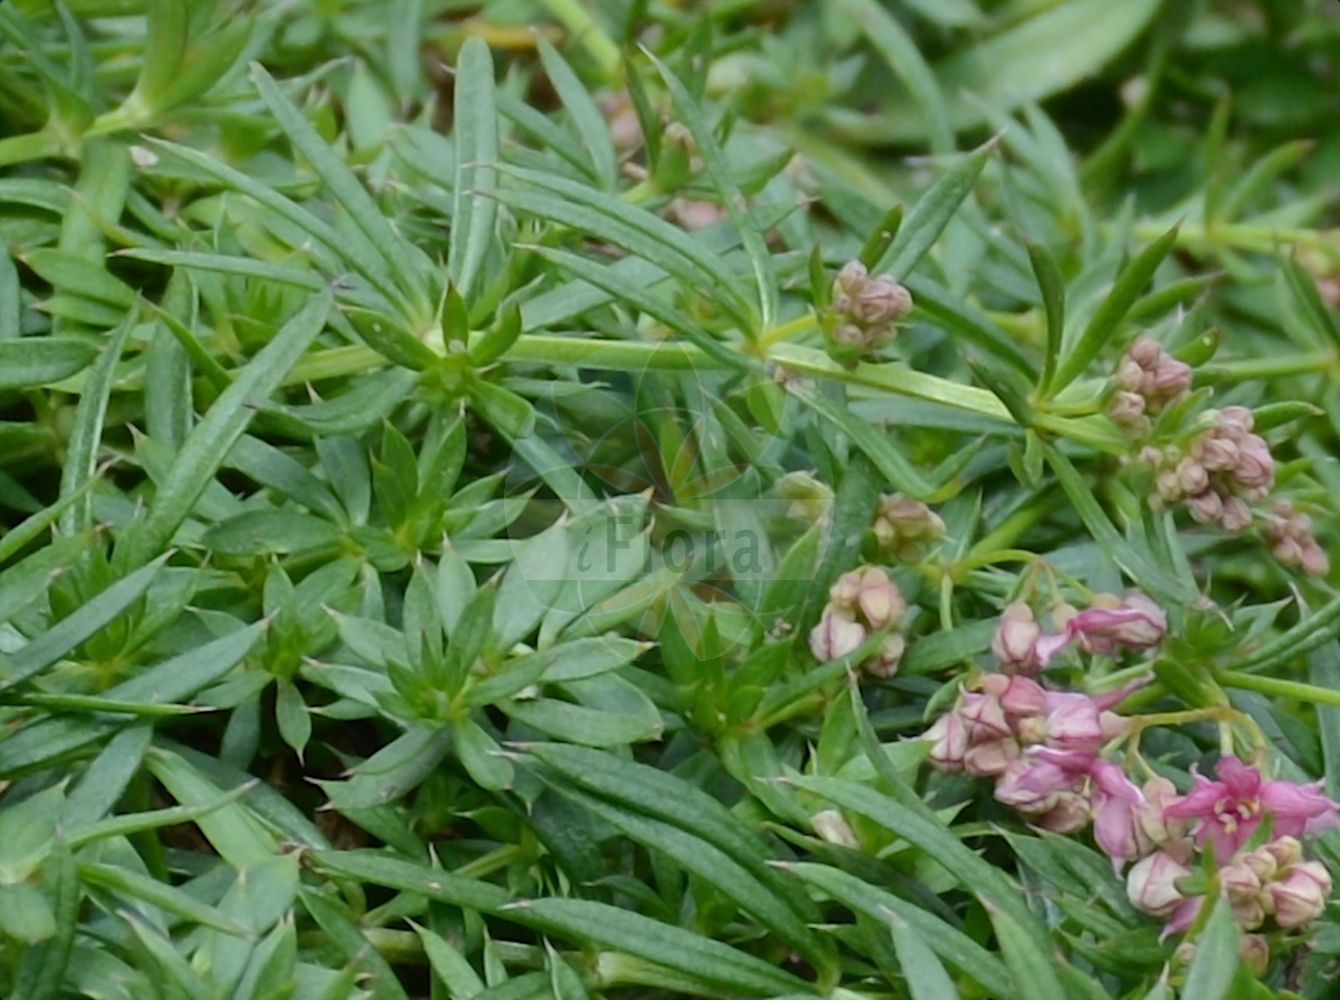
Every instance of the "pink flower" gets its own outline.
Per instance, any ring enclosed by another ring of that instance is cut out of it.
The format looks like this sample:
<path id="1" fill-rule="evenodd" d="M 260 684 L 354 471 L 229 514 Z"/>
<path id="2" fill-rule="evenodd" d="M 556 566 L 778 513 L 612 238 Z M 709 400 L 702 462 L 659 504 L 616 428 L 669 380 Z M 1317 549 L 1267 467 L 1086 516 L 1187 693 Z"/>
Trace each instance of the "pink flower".
<path id="1" fill-rule="evenodd" d="M 1099 846 L 1112 860 L 1115 869 L 1119 870 L 1124 862 L 1136 860 L 1148 852 L 1151 845 L 1140 824 L 1141 811 L 1145 804 L 1144 796 L 1118 765 L 1105 761 L 1096 761 L 1089 770 L 1094 785 L 1092 795 L 1095 839 Z"/>
<path id="2" fill-rule="evenodd" d="M 1068 617 L 1060 634 L 1040 637 L 1034 649 L 1042 667 L 1073 641 L 1088 653 L 1113 656 L 1121 647 L 1141 651 L 1158 645 L 1167 630 L 1166 617 L 1161 609 L 1146 596 L 1137 592 L 1121 599 L 1108 595 L 1099 595 L 1090 609 Z"/>
<path id="3" fill-rule="evenodd" d="M 1319 792 L 1320 784 L 1300 785 L 1286 781 L 1264 781 L 1258 769 L 1247 765 L 1234 757 L 1222 757 L 1219 762 L 1214 781 L 1196 773 L 1196 786 L 1189 794 L 1164 808 L 1165 817 L 1197 821 L 1195 835 L 1198 846 L 1211 845 L 1217 859 L 1228 860 L 1252 837 L 1267 812 L 1273 816 L 1273 834 L 1283 837 L 1302 837 L 1340 826 L 1338 805 Z"/>
<path id="4" fill-rule="evenodd" d="M 1189 869 L 1172 856 L 1164 852 L 1157 852 L 1137 862 L 1127 875 L 1127 895 L 1132 904 L 1143 911 L 1158 916 L 1167 916 L 1185 902 L 1184 894 L 1177 889 L 1177 881 L 1189 875 Z"/>

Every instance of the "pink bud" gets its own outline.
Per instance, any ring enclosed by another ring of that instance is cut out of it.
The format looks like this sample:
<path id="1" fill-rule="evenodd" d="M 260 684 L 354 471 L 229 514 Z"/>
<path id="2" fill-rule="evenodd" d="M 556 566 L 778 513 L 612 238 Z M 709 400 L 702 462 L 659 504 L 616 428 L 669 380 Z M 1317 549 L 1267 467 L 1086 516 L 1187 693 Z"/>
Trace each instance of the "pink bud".
<path id="1" fill-rule="evenodd" d="M 859 612 L 862 622 L 874 631 L 895 626 L 901 621 L 906 611 L 906 603 L 901 593 L 882 568 L 867 566 L 841 575 L 830 591 L 830 598 L 833 605 L 846 613 Z"/>
<path id="2" fill-rule="evenodd" d="M 998 696 L 987 693 L 966 692 L 962 695 L 958 711 L 965 724 L 970 742 L 984 742 L 1010 736 L 1012 731 Z"/>
<path id="3" fill-rule="evenodd" d="M 1273 860 L 1278 870 L 1284 870 L 1300 862 L 1303 857 L 1302 844 L 1297 838 L 1290 836 L 1279 837 L 1257 850 L 1266 854 Z"/>
<path id="4" fill-rule="evenodd" d="M 1324 865 L 1313 861 L 1305 861 L 1294 864 L 1282 880 L 1272 883 L 1267 887 L 1274 916 L 1280 927 L 1287 929 L 1302 927 L 1320 916 L 1324 910 L 1332 888 L 1331 878 Z"/>
<path id="5" fill-rule="evenodd" d="M 1255 434 L 1246 437 L 1239 447 L 1238 459 L 1232 470 L 1232 475 L 1238 484 L 1246 488 L 1270 486 L 1274 480 L 1274 463 L 1266 442 Z"/>
<path id="6" fill-rule="evenodd" d="M 1223 503 L 1219 493 L 1208 489 L 1203 492 L 1191 497 L 1187 502 L 1188 510 L 1193 520 L 1201 524 L 1211 524 L 1216 522 L 1220 519 L 1223 509 Z"/>
<path id="7" fill-rule="evenodd" d="M 846 656 L 858 649 L 866 640 L 866 629 L 843 611 L 830 604 L 825 607 L 819 622 L 809 633 L 810 650 L 818 661 L 827 662 Z"/>
<path id="8" fill-rule="evenodd" d="M 1167 916 L 1183 902 L 1185 897 L 1177 887 L 1177 881 L 1190 875 L 1190 870 L 1170 855 L 1160 851 L 1140 860 L 1133 865 L 1127 876 L 1127 895 L 1132 905 L 1145 912 L 1158 916 Z"/>
<path id="9" fill-rule="evenodd" d="M 1194 496 L 1203 492 L 1209 487 L 1209 475 L 1205 467 L 1193 459 L 1189 457 L 1183 459 L 1177 467 L 1178 484 L 1184 493 Z"/>
<path id="10" fill-rule="evenodd" d="M 1107 409 L 1108 418 L 1120 426 L 1128 428 L 1142 430 L 1148 423 L 1145 413 L 1146 406 L 1144 397 L 1137 393 L 1123 389 L 1115 393 Z"/>
<path id="11" fill-rule="evenodd" d="M 1234 405 L 1223 408 L 1219 415 L 1219 425 L 1237 434 L 1245 434 L 1251 432 L 1254 427 L 1254 416 L 1249 408 Z"/>
<path id="12" fill-rule="evenodd" d="M 1234 467 L 1237 463 L 1239 451 L 1237 444 L 1232 439 L 1216 434 L 1212 431 L 1201 437 L 1193 448 L 1197 458 L 1206 469 L 1212 471 L 1226 471 Z"/>
<path id="13" fill-rule="evenodd" d="M 1018 758 L 1020 751 L 1017 743 L 1009 737 L 1002 737 L 978 743 L 971 743 L 964 756 L 964 771 L 975 777 L 993 777 L 1004 773 L 1011 762 Z"/>
<path id="14" fill-rule="evenodd" d="M 1098 705 L 1087 695 L 1071 692 L 1048 692 L 1046 696 L 1047 714 L 1046 721 L 1047 743 L 1054 748 L 1086 754 L 1097 754 L 1104 742 L 1103 729 Z"/>
<path id="15" fill-rule="evenodd" d="M 862 664 L 862 669 L 872 676 L 885 679 L 895 675 L 906 648 L 906 641 L 903 635 L 895 633 L 886 636 L 877 653 Z"/>
<path id="16" fill-rule="evenodd" d="M 1168 356 L 1164 355 L 1153 369 L 1152 380 L 1154 392 L 1165 399 L 1174 399 L 1189 389 L 1192 379 L 1192 371 L 1189 365 Z"/>
<path id="17" fill-rule="evenodd" d="M 1240 957 L 1245 966 L 1258 978 L 1264 976 L 1268 968 L 1270 957 L 1270 950 L 1268 940 L 1260 934 L 1245 934 L 1239 938 L 1239 951 Z"/>
<path id="18" fill-rule="evenodd" d="M 1139 337 L 1131 344 L 1128 350 L 1128 357 L 1144 370 L 1152 370 L 1165 356 L 1164 351 L 1157 341 L 1147 337 Z"/>
<path id="19" fill-rule="evenodd" d="M 1148 851 L 1150 844 L 1144 836 L 1139 821 L 1141 811 L 1145 804 L 1142 793 L 1116 764 L 1098 760 L 1090 771 L 1093 780 L 1094 836 L 1099 846 L 1112 860 L 1115 868 L 1119 869 L 1123 862 L 1135 860 Z"/>
<path id="20" fill-rule="evenodd" d="M 1034 757 L 1013 760 L 999 778 L 994 791 L 996 800 L 1017 810 L 1027 813 L 1046 813 L 1056 806 L 1061 793 L 1073 791 L 1077 781 L 1076 775 L 1057 765 Z"/>
<path id="21" fill-rule="evenodd" d="M 1034 675 L 1041 667 L 1036 648 L 1041 631 L 1029 606 L 1021 602 L 1013 602 L 1005 608 L 991 643 L 992 650 L 1001 669 L 1007 673 Z"/>
<path id="22" fill-rule="evenodd" d="M 922 738 L 932 743 L 927 759 L 939 770 L 954 773 L 962 770 L 964 757 L 968 747 L 968 735 L 962 719 L 957 713 L 951 712 L 943 715 L 924 733 Z"/>
<path id="23" fill-rule="evenodd" d="M 1303 572 L 1309 576 L 1316 577 L 1325 577 L 1330 571 L 1328 554 L 1312 539 L 1302 545 L 1299 564 Z"/>
<path id="24" fill-rule="evenodd" d="M 1050 810 L 1033 819 L 1035 825 L 1056 833 L 1071 834 L 1082 830 L 1089 822 L 1089 802 L 1083 795 L 1073 792 L 1063 792 L 1058 795 L 1056 803 Z"/>
<path id="25" fill-rule="evenodd" d="M 1046 691 L 1032 679 L 1020 676 L 1012 676 L 999 695 L 1001 706 L 1012 723 L 1017 723 L 1020 719 L 1042 715 L 1046 709 Z"/>
<path id="26" fill-rule="evenodd" d="M 1234 534 L 1238 533 L 1249 527 L 1252 521 L 1252 513 L 1245 501 L 1235 496 L 1229 496 L 1223 500 L 1223 508 L 1221 518 L 1221 524 L 1225 531 Z"/>
<path id="27" fill-rule="evenodd" d="M 913 307 L 912 297 L 906 289 L 890 277 L 881 275 L 866 282 L 856 295 L 849 313 L 857 322 L 869 326 L 881 326 L 898 321 L 910 313 Z"/>
<path id="28" fill-rule="evenodd" d="M 1264 920 L 1265 912 L 1261 897 L 1262 883 L 1250 866 L 1240 863 L 1234 863 L 1220 869 L 1219 875 L 1220 885 L 1232 908 L 1235 920 L 1242 927 L 1247 930 L 1256 929 Z"/>

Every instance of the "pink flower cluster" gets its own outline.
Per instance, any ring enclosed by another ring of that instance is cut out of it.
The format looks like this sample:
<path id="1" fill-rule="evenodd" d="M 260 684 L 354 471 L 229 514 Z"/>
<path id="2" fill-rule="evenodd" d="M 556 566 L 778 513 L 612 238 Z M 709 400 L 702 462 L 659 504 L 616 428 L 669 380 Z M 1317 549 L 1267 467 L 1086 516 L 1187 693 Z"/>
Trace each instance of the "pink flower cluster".
<path id="1" fill-rule="evenodd" d="M 1084 827 L 1113 794 L 1121 794 L 1097 757 L 1103 745 L 1123 732 L 1125 721 L 1109 709 L 1130 692 L 1122 691 L 1095 698 L 1080 693 L 1047 691 L 1027 676 L 985 675 L 979 691 L 963 691 L 954 709 L 942 716 L 923 737 L 932 743 L 928 758 L 937 769 L 996 779 L 995 798 L 1030 817 L 1035 824 L 1059 832 L 1074 832 Z"/>
<path id="2" fill-rule="evenodd" d="M 1252 522 L 1250 503 L 1265 500 L 1274 485 L 1274 462 L 1266 440 L 1253 432 L 1254 418 L 1250 410 L 1240 406 L 1229 406 L 1218 412 L 1214 423 L 1194 437 L 1185 449 L 1174 445 L 1163 447 L 1148 446 L 1141 451 L 1141 460 L 1155 471 L 1156 505 L 1161 507 L 1184 503 L 1194 520 L 1202 524 L 1219 523 L 1227 532 L 1236 533 L 1245 530 Z"/>
<path id="3" fill-rule="evenodd" d="M 1117 389 L 1109 405 L 1108 415 L 1115 422 L 1138 436 L 1148 433 L 1152 426 L 1151 416 L 1156 415 L 1170 405 L 1186 396 L 1192 381 L 1191 367 L 1173 358 L 1154 340 L 1142 337 L 1133 343 L 1119 365 L 1116 376 Z"/>
<path id="4" fill-rule="evenodd" d="M 832 587 L 819 622 L 809 633 L 809 646 L 816 659 L 827 662 L 849 655 L 861 647 L 873 633 L 895 629 L 900 623 L 908 610 L 903 595 L 881 567 L 866 566 L 842 575 Z M 862 663 L 862 669 L 876 677 L 889 677 L 895 673 L 905 649 L 905 637 L 899 633 L 890 631 L 877 652 Z"/>
<path id="5" fill-rule="evenodd" d="M 1263 520 L 1263 533 L 1271 548 L 1272 554 L 1283 565 L 1300 569 L 1307 575 L 1316 577 L 1325 576 L 1329 571 L 1329 557 L 1313 537 L 1311 520 L 1307 515 L 1295 510 L 1293 504 L 1286 500 L 1279 500 Z"/>
<path id="6" fill-rule="evenodd" d="M 1160 642 L 1167 625 L 1161 610 L 1141 594 L 1121 599 L 1104 594 L 1085 612 L 1063 611 L 1061 632 L 1045 635 L 1026 603 L 1008 605 L 991 645 L 1001 671 L 986 675 L 925 733 L 931 764 L 941 771 L 994 779 L 994 799 L 1026 816 L 1033 825 L 1059 833 L 1075 833 L 1092 824 L 1094 840 L 1119 872 L 1128 865 L 1127 892 L 1133 906 L 1166 920 L 1165 935 L 1187 931 L 1202 909 L 1211 883 L 1228 899 L 1238 923 L 1247 933 L 1268 927 L 1286 932 L 1303 928 L 1322 913 L 1333 885 L 1325 866 L 1302 858 L 1301 839 L 1340 826 L 1340 806 L 1321 793 L 1319 785 L 1264 779 L 1259 770 L 1233 757 L 1221 758 L 1213 781 L 1195 772 L 1195 788 L 1182 796 L 1168 779 L 1156 775 L 1137 786 L 1119 764 L 1102 756 L 1104 748 L 1129 730 L 1130 721 L 1112 711 L 1139 683 L 1102 696 L 1047 690 L 1033 678 L 1062 647 L 1072 644 L 1087 652 L 1109 655 L 1120 648 L 1147 649 Z M 1244 957 L 1262 969 L 1269 958 L 1269 943 L 1264 936 L 1249 933 L 1243 942 Z M 1217 862 L 1217 879 L 1206 879 L 1198 852 Z M 1272 839 L 1262 843 L 1265 823 Z"/>
<path id="7" fill-rule="evenodd" d="M 1302 929 L 1322 913 L 1332 888 L 1330 875 L 1321 863 L 1303 860 L 1301 839 L 1340 826 L 1340 807 L 1320 792 L 1319 784 L 1301 785 L 1285 780 L 1265 780 L 1258 769 L 1230 756 L 1220 759 L 1214 781 L 1196 773 L 1194 789 L 1185 796 L 1172 796 L 1159 803 L 1166 837 L 1154 849 L 1143 853 L 1127 875 L 1127 892 L 1133 904 L 1148 913 L 1168 918 L 1165 934 L 1181 933 L 1192 925 L 1206 900 L 1206 887 L 1193 873 L 1195 851 L 1209 851 L 1217 864 L 1219 890 L 1228 900 L 1238 923 L 1245 931 L 1255 931 L 1270 921 L 1282 931 Z M 1268 818 L 1272 839 L 1255 847 L 1250 845 Z"/>
<path id="8" fill-rule="evenodd" d="M 1090 607 L 1081 613 L 1068 605 L 1060 605 L 1052 614 L 1059 631 L 1053 634 L 1044 634 L 1030 607 L 1022 602 L 1015 602 L 1005 608 L 992 642 L 992 649 L 1000 669 L 1007 674 L 1035 676 L 1061 651 L 1072 644 L 1090 654 L 1113 655 L 1121 649 L 1142 651 L 1158 646 L 1167 630 L 1166 617 L 1161 609 L 1145 595 L 1135 592 L 1123 598 L 1108 594 L 1096 595 Z"/>
<path id="9" fill-rule="evenodd" d="M 945 530 L 944 522 L 928 505 L 900 494 L 882 495 L 872 524 L 874 539 L 882 552 L 894 559 L 910 562 L 920 557 L 925 544 L 942 538 Z"/>

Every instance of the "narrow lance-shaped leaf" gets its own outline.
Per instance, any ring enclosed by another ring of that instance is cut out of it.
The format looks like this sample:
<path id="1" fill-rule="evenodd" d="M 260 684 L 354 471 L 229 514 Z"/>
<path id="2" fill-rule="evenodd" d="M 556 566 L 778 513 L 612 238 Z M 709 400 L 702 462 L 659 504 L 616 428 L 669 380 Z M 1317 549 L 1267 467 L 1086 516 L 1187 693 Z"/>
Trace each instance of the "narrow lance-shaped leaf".
<path id="1" fill-rule="evenodd" d="M 322 329 L 332 302 L 329 291 L 316 296 L 258 352 L 210 408 L 185 441 L 154 498 L 145 519 L 124 535 L 117 549 L 121 558 L 121 545 L 126 545 L 126 561 L 134 564 L 162 550 L 172 538 L 255 415 Z"/>
<path id="2" fill-rule="evenodd" d="M 479 196 L 479 191 L 492 188 L 496 182 L 495 165 L 499 158 L 497 117 L 492 59 L 487 44 L 477 37 L 469 37 L 461 47 L 456 72 L 453 139 L 455 145 L 456 165 L 448 263 L 448 274 L 452 284 L 467 302 L 471 300 L 489 243 L 494 237 L 496 202 Z"/>
<path id="3" fill-rule="evenodd" d="M 891 274 L 900 281 L 912 272 L 920 260 L 935 242 L 972 189 L 995 148 L 993 140 L 966 155 L 924 193 L 903 221 L 895 238 L 873 270 Z"/>
<path id="4" fill-rule="evenodd" d="M 1110 292 L 1083 330 L 1068 349 L 1047 389 L 1053 394 L 1057 394 L 1083 373 L 1107 343 L 1114 337 L 1127 314 L 1176 242 L 1178 231 L 1176 226 L 1139 253 L 1122 272 Z"/>

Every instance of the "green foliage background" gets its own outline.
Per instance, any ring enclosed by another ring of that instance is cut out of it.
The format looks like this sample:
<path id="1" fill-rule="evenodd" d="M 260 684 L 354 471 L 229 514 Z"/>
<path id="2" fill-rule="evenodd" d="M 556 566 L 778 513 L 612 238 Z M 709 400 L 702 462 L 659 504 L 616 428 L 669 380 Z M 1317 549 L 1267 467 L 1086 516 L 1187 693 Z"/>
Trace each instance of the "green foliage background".
<path id="1" fill-rule="evenodd" d="M 1281 458 L 1279 477 L 1334 553 L 1340 274 L 1335 212 L 1340 8 L 1322 0 L 770 0 L 766 2 L 354 0 L 13 0 L 0 7 L 0 761 L 0 994 L 10 998 L 501 998 L 615 996 L 1123 997 L 1334 996 L 1335 922 L 1259 980 L 1237 966 L 1235 930 L 1221 911 L 1206 923 L 1188 969 L 1084 841 L 1031 831 L 967 782 L 921 775 L 919 732 L 984 658 L 998 611 L 1034 558 L 1092 590 L 1145 589 L 1174 620 L 1146 707 L 1233 704 L 1264 729 L 1283 773 L 1340 788 L 1340 607 L 1329 582 L 1293 579 L 1254 537 L 1228 538 L 1149 511 L 1101 402 L 1116 357 L 1144 329 L 1196 362 L 1197 398 L 1253 406 Z M 849 683 L 849 661 L 817 666 L 804 643 L 834 577 L 855 564 L 878 494 L 895 490 L 934 503 L 949 527 L 944 544 L 896 576 L 913 607 L 907 658 L 892 681 Z M 858 256 L 904 282 L 918 309 L 887 356 L 848 368 L 825 353 L 814 316 L 833 269 Z M 805 470 L 836 492 L 827 520 L 786 518 L 775 484 Z M 1149 736 L 1152 752 L 1181 777 L 1219 735 L 1195 728 Z M 709 529 L 759 540 L 755 570 L 719 558 Z M 820 840 L 811 817 L 837 807 L 859 847 Z M 643 147 L 615 145 L 638 121 Z"/>

